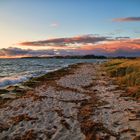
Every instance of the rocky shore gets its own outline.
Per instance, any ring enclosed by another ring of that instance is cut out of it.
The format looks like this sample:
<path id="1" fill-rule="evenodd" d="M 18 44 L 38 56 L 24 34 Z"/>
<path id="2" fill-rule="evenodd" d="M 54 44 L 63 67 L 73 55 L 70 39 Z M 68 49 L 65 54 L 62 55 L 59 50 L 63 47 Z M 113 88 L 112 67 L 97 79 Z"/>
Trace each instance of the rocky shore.
<path id="1" fill-rule="evenodd" d="M 28 82 L 24 83 L 24 90 L 9 88 L 9 92 L 12 92 L 12 95 L 5 96 L 1 96 L 0 101 L 0 140 L 140 140 L 140 102 L 133 100 L 129 97 L 121 97 L 120 95 L 126 91 L 120 89 L 118 85 L 115 85 L 112 79 L 107 76 L 106 72 L 102 68 L 101 64 L 85 63 L 78 64 L 72 65 L 67 68 L 53 72 L 39 78 L 33 79 Z M 14 94 L 14 89 L 17 93 L 18 90 L 18 94 Z"/>

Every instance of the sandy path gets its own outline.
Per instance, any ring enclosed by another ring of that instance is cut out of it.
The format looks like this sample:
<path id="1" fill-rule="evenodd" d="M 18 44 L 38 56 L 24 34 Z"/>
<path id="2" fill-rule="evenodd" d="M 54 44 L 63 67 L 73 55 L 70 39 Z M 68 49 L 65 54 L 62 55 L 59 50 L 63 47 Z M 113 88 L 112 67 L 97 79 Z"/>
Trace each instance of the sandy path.
<path id="1" fill-rule="evenodd" d="M 74 73 L 63 76 L 58 80 L 54 80 L 53 85 L 45 82 L 40 86 L 36 88 L 25 96 L 14 100 L 0 109 L 0 140 L 21 140 L 30 139 L 45 140 L 49 139 L 54 140 L 88 140 L 105 139 L 109 140 L 113 139 L 130 140 L 134 138 L 140 134 L 140 110 L 139 103 L 119 96 L 124 91 L 118 90 L 117 86 L 112 84 L 111 80 L 106 77 L 105 73 L 100 72 L 100 66 L 93 64 L 81 64 L 74 68 Z"/>
<path id="2" fill-rule="evenodd" d="M 97 108 L 95 112 L 94 110 L 94 116 L 93 114 L 92 119 L 96 122 L 102 122 L 105 128 L 106 128 L 111 132 L 117 135 L 118 135 L 118 139 L 125 140 L 131 140 L 135 138 L 140 139 L 140 102 L 135 101 L 128 97 L 121 97 L 120 95 L 126 91 L 120 90 L 118 86 L 113 84 L 112 79 L 108 78 L 105 72 L 98 72 L 99 75 L 96 81 L 96 86 L 92 87 L 91 89 L 97 90 L 96 93 L 99 99 L 107 103 L 106 104 L 98 107 Z M 97 72 L 99 68 L 100 70 L 100 67 L 97 67 Z"/>

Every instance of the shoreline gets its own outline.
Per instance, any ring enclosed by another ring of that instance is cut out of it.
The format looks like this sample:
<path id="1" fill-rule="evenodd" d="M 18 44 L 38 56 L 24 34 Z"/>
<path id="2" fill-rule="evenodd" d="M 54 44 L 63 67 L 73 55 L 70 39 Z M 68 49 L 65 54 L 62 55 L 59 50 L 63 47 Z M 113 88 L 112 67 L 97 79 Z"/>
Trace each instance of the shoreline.
<path id="1" fill-rule="evenodd" d="M 14 83 L 12 84 L 11 84 L 4 86 L 0 86 L 0 90 L 3 89 L 5 89 L 11 86 L 19 86 L 24 84 L 22 83 L 25 83 L 31 80 L 32 79 L 41 77 L 45 75 L 59 70 L 65 68 L 69 67 L 71 65 L 65 65 L 67 66 L 63 66 L 63 67 L 52 70 L 47 70 L 49 71 L 45 73 L 37 76 L 25 76 L 27 77 L 23 76 L 18 76 L 21 78 L 17 79 L 19 78 L 16 79 L 15 77 L 15 83 L 14 81 L 10 81 Z M 10 79 L 5 79 L 8 77 L 4 77 L 4 80 L 8 80 Z M 19 82 L 16 82 L 17 81 Z"/>
<path id="2" fill-rule="evenodd" d="M 3 64 L 1 69 L 2 73 L 0 75 L 0 89 L 6 88 L 6 87 L 19 84 L 29 80 L 33 77 L 39 77 L 43 75 L 52 71 L 55 71 L 69 66 L 70 65 L 78 63 L 82 61 L 83 62 L 92 62 L 105 61 L 105 58 L 104 60 L 96 59 L 75 59 L 77 60 L 70 59 L 64 60 L 66 59 L 54 59 L 56 60 L 50 59 L 45 59 L 45 61 L 41 59 L 37 60 L 35 59 L 35 62 L 33 62 L 34 59 L 32 60 L 23 61 L 19 59 L 18 61 L 17 59 L 18 66 L 16 67 L 14 66 L 12 61 L 8 62 L 8 61 L 2 63 L 7 63 L 8 67 L 4 69 L 5 66 Z M 31 64 L 29 63 L 33 63 L 32 68 L 26 66 L 29 65 Z M 5 75 L 4 71 L 8 71 L 6 73 Z M 19 66 L 21 65 L 22 62 L 23 64 L 23 66 Z M 16 69 L 20 69 L 21 70 L 16 70 Z M 15 59 L 14 64 L 16 61 Z M 52 64 L 51 62 L 52 60 Z M 23 72 L 22 70 L 23 68 Z"/>
<path id="3" fill-rule="evenodd" d="M 77 64 L 74 64 L 62 69 L 52 72 L 40 77 L 31 79 L 30 81 L 24 83 L 24 86 L 29 88 L 27 90 L 17 89 L 9 89 L 17 92 L 19 95 L 7 101 L 0 105 L 0 114 L 1 112 L 0 120 L 2 120 L 0 123 L 0 139 L 38 139 L 36 138 L 45 139 L 49 139 L 53 140 L 62 139 L 66 140 L 69 139 L 79 140 L 106 139 L 118 139 L 122 140 L 126 138 L 129 140 L 136 138 L 140 135 L 139 125 L 140 123 L 139 116 L 140 110 L 138 102 L 134 101 L 127 97 L 120 97 L 121 93 L 123 93 L 126 91 L 120 89 L 106 73 L 100 64 L 90 63 L 81 63 Z"/>
<path id="4" fill-rule="evenodd" d="M 23 86 L 27 87 L 30 86 L 30 87 L 34 85 L 34 83 L 35 85 L 37 81 L 40 82 L 42 81 L 45 77 L 47 81 L 47 78 L 53 76 L 53 74 L 56 74 L 63 71 L 64 69 L 64 71 L 76 65 L 82 64 L 80 63 L 76 63 L 74 64 L 70 64 L 68 65 L 57 69 L 51 70 L 46 73 L 39 76 L 34 77 L 30 77 L 28 80 L 24 81 L 14 84 L 1 87 L 0 88 L 0 92 L 4 92 L 5 94 L 6 90 L 7 89 L 17 87 L 22 87 L 20 86 L 24 87 Z M 0 94 L 4 94 L 2 93 L 0 93 Z"/>

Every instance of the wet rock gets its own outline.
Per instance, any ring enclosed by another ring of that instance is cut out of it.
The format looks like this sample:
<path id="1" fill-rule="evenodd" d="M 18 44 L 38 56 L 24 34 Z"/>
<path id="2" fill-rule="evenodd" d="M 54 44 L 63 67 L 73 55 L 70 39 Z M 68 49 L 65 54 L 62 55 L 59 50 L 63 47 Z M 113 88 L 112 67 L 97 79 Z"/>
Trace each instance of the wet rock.
<path id="1" fill-rule="evenodd" d="M 12 91 L 16 89 L 15 88 L 18 86 L 8 86 L 7 89 L 8 91 Z"/>
<path id="2" fill-rule="evenodd" d="M 6 94 L 10 92 L 6 89 L 0 89 L 0 94 Z"/>
<path id="3" fill-rule="evenodd" d="M 15 87 L 15 88 L 12 92 L 20 94 L 24 94 L 26 91 L 26 89 L 22 87 Z"/>
<path id="4" fill-rule="evenodd" d="M 1 94 L 0 97 L 3 99 L 15 99 L 16 98 L 16 94 L 12 94 L 8 93 L 10 94 Z"/>
<path id="5" fill-rule="evenodd" d="M 9 92 L 9 94 L 13 93 L 17 95 L 15 96 L 22 96 L 28 91 L 26 90 L 31 90 L 31 88 L 20 85 L 17 85 L 13 86 L 9 86 L 5 89 Z"/>

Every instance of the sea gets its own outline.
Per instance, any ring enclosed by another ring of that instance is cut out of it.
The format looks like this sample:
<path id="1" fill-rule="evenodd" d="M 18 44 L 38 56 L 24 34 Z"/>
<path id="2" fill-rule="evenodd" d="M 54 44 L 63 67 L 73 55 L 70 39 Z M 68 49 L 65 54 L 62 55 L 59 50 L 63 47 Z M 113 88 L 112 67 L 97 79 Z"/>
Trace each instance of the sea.
<path id="1" fill-rule="evenodd" d="M 40 59 L 32 58 L 34 59 L 28 58 L 29 59 L 25 58 L 27 59 L 0 59 L 0 88 L 2 88 L 6 87 L 10 85 L 13 85 L 21 83 L 26 81 L 33 77 L 38 77 L 43 75 L 49 72 L 54 71 L 55 71 L 62 68 L 67 67 L 72 64 L 80 63 L 84 62 L 93 63 L 104 61 L 106 60 L 90 59 L 53 59 L 55 58 L 51 59 L 52 58 L 48 59 L 43 58 L 45 59 Z"/>

